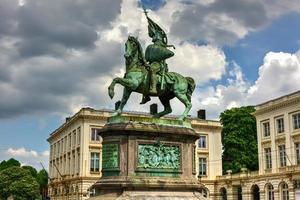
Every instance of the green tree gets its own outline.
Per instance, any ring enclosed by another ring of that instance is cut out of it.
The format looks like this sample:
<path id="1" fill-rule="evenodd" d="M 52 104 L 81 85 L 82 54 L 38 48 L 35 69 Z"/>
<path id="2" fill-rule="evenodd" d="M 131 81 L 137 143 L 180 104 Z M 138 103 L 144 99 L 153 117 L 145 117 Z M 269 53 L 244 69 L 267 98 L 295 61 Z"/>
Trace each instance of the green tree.
<path id="1" fill-rule="evenodd" d="M 19 167 L 21 166 L 20 162 L 16 160 L 13 158 L 10 159 L 6 161 L 4 159 L 0 164 L 0 171 L 1 171 L 8 168 L 15 166 Z"/>
<path id="2" fill-rule="evenodd" d="M 242 167 L 246 167 L 250 170 L 258 170 L 258 157 L 257 142 L 256 121 L 255 117 L 250 114 L 256 110 L 253 106 L 248 106 L 246 107 L 234 108 L 224 111 L 220 116 L 220 120 L 223 126 L 222 135 L 223 153 L 222 157 L 223 161 L 223 172 L 226 172 L 228 170 L 232 170 L 233 173 L 239 172 Z"/>
<path id="3" fill-rule="evenodd" d="M 30 166 L 22 166 L 22 168 L 29 171 L 31 175 L 35 178 L 37 178 L 38 171 L 37 173 L 37 171 L 34 167 Z"/>
<path id="4" fill-rule="evenodd" d="M 46 170 L 43 169 L 39 171 L 37 175 L 37 182 L 39 183 L 40 187 L 40 188 L 44 188 L 47 187 L 48 181 L 48 174 Z"/>
<path id="5" fill-rule="evenodd" d="M 39 185 L 34 177 L 33 178 L 29 171 L 20 167 L 15 166 L 2 170 L 0 173 L 0 199 L 6 199 L 12 195 L 15 200 L 27 200 L 40 199 L 40 196 Z"/>

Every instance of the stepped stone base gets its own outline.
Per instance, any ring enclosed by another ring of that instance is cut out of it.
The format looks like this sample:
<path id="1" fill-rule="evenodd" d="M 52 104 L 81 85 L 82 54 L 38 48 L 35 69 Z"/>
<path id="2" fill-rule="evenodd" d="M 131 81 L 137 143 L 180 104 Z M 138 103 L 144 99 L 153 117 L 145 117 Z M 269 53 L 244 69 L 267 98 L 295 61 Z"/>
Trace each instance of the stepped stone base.
<path id="1" fill-rule="evenodd" d="M 172 119 L 156 119 L 155 123 L 153 119 L 129 118 L 123 116 L 110 118 L 107 123 L 103 128 L 100 134 L 103 139 L 102 156 L 102 176 L 99 181 L 92 186 L 91 190 L 96 194 L 89 199 L 94 200 L 172 200 L 194 200 L 204 199 L 200 193 L 200 185 L 196 177 L 195 162 L 195 141 L 200 137 L 191 127 L 188 123 Z"/>
<path id="2" fill-rule="evenodd" d="M 207 200 L 207 199 L 197 192 L 187 192 L 165 191 L 167 192 L 161 191 L 126 191 L 119 195 L 107 194 L 103 194 L 103 195 L 90 198 L 90 200 Z"/>

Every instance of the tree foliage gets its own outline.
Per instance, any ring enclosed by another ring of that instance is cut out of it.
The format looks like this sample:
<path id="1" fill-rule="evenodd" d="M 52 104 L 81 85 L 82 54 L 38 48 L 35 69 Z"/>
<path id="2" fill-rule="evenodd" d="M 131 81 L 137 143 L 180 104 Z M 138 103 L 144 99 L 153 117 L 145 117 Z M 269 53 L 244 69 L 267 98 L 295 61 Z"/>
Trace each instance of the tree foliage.
<path id="1" fill-rule="evenodd" d="M 1 171 L 8 168 L 15 166 L 19 167 L 21 166 L 20 162 L 16 160 L 13 158 L 10 159 L 6 161 L 4 159 L 0 164 L 0 171 Z"/>
<path id="2" fill-rule="evenodd" d="M 256 125 L 256 121 L 255 117 L 250 114 L 255 111 L 254 106 L 246 106 L 248 107 L 234 108 L 225 111 L 220 115 L 220 119 L 223 126 L 222 135 L 223 153 L 222 157 L 223 161 L 223 172 L 226 172 L 228 170 L 232 170 L 233 173 L 239 172 L 242 167 L 246 167 L 250 170 L 258 170 L 258 159 L 257 140 Z"/>
<path id="3" fill-rule="evenodd" d="M 37 174 L 38 174 L 37 170 L 31 166 L 22 166 L 22 168 L 29 171 L 31 175 L 35 178 L 37 178 Z"/>
<path id="4" fill-rule="evenodd" d="M 48 174 L 46 170 L 43 169 L 39 171 L 37 175 L 37 179 L 36 177 L 38 184 L 39 182 L 40 188 L 44 188 L 47 187 L 48 181 Z"/>
<path id="5" fill-rule="evenodd" d="M 0 199 L 6 199 L 11 196 L 16 200 L 21 200 L 40 199 L 40 196 L 39 185 L 34 177 L 32 177 L 31 172 L 27 170 L 20 167 L 15 166 L 2 170 L 0 173 Z"/>

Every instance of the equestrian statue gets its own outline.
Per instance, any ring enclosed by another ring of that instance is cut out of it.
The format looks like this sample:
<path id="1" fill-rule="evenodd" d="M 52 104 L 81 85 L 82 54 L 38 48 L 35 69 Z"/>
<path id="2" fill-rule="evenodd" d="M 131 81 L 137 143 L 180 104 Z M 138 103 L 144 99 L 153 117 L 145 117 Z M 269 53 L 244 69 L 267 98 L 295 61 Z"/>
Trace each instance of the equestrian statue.
<path id="1" fill-rule="evenodd" d="M 185 110 L 179 118 L 179 120 L 185 120 L 192 106 L 191 101 L 191 97 L 195 87 L 195 83 L 192 77 L 185 77 L 175 72 L 168 72 L 168 66 L 165 60 L 175 55 L 171 50 L 167 49 L 171 47 L 176 48 L 172 45 L 169 45 L 166 33 L 164 32 L 162 28 L 151 19 L 148 16 L 146 10 L 145 13 L 148 23 L 148 34 L 154 44 L 150 44 L 146 49 L 145 56 L 141 45 L 137 38 L 132 36 L 129 36 L 125 44 L 125 55 L 124 53 L 126 68 L 126 72 L 123 78 L 114 78 L 108 89 L 109 96 L 113 99 L 114 93 L 114 88 L 117 83 L 124 86 L 123 96 L 113 115 L 115 116 L 121 114 L 125 105 L 132 92 L 142 93 L 143 97 L 140 104 L 144 104 L 151 100 L 150 96 L 157 96 L 160 100 L 164 107 L 164 110 L 154 115 L 154 117 L 159 118 L 172 112 L 172 109 L 170 105 L 170 100 L 176 97 L 185 105 Z"/>

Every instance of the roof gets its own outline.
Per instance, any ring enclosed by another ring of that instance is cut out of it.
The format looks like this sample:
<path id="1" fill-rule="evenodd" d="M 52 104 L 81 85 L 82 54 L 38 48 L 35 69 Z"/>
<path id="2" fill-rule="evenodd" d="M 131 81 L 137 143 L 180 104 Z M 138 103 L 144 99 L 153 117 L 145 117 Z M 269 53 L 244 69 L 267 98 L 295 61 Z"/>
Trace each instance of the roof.
<path id="1" fill-rule="evenodd" d="M 79 118 L 87 116 L 101 118 L 105 119 L 111 116 L 111 114 L 115 111 L 111 109 L 101 109 L 97 110 L 89 107 L 84 107 L 86 108 L 81 108 L 77 113 L 70 117 L 68 117 L 66 121 L 59 127 L 53 131 L 48 139 L 48 140 L 57 133 L 67 127 Z M 191 120 L 193 125 L 199 125 L 201 124 L 207 126 L 213 126 L 217 128 L 222 128 L 222 126 L 219 121 L 215 120 L 205 120 L 194 117 L 189 116 L 188 119 Z M 124 111 L 123 114 L 128 115 L 132 115 L 144 117 L 149 117 L 153 116 L 149 113 L 145 112 L 128 111 Z M 176 118 L 179 116 L 177 115 L 168 115 L 164 117 L 167 118 Z"/>
<path id="2" fill-rule="evenodd" d="M 292 103 L 300 101 L 300 90 L 298 90 L 298 91 L 270 100 L 262 103 L 255 106 L 256 111 L 252 114 L 254 115 L 257 115 L 265 112 L 288 105 Z"/>

